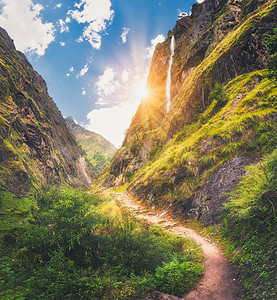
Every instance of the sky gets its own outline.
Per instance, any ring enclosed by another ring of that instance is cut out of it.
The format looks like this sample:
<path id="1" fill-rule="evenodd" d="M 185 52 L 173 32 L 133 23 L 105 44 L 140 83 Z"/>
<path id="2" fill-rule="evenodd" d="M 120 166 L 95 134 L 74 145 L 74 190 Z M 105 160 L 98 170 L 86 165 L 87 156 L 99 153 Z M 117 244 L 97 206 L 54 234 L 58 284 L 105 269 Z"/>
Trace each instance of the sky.
<path id="1" fill-rule="evenodd" d="M 5 29 L 14 41 L 16 48 L 24 53 L 35 69 L 46 81 L 49 94 L 57 105 L 63 116 L 72 116 L 74 120 L 87 129 L 100 134 L 111 142 L 117 147 L 121 146 L 126 131 L 145 91 L 145 85 L 155 45 L 165 39 L 169 30 L 173 29 L 180 14 L 184 12 L 190 14 L 192 4 L 203 0 L 64 0 L 0 0 L 0 26 Z"/>

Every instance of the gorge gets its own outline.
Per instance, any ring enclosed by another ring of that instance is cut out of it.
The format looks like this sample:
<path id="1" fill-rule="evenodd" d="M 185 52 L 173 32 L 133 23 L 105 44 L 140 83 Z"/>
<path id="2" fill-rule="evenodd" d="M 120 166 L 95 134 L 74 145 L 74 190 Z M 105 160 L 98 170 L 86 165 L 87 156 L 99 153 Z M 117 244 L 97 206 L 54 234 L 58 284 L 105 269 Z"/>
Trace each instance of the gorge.
<path id="1" fill-rule="evenodd" d="M 190 15 L 182 13 L 164 41 L 156 45 L 147 80 L 148 95 L 143 97 L 127 131 L 121 148 L 117 150 L 108 141 L 76 124 L 73 118 L 64 118 L 49 95 L 45 81 L 31 66 L 24 54 L 16 50 L 12 40 L 4 29 L 0 28 L 0 265 L 0 296 L 4 299 L 147 299 L 231 299 L 274 299 L 276 294 L 277 154 L 277 0 L 206 0 L 192 6 Z"/>

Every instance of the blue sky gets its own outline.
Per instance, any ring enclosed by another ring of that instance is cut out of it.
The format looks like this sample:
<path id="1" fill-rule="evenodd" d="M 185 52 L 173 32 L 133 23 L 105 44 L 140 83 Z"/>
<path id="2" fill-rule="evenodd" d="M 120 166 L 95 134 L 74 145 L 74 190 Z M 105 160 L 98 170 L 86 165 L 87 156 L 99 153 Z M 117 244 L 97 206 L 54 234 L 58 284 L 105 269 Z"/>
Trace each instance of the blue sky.
<path id="1" fill-rule="evenodd" d="M 25 53 L 34 68 L 47 82 L 49 93 L 64 116 L 72 116 L 75 120 L 89 129 L 99 133 L 119 147 L 122 141 L 124 132 L 128 127 L 131 119 L 140 101 L 151 61 L 154 46 L 167 36 L 167 32 L 175 26 L 178 15 L 182 12 L 190 13 L 192 4 L 198 1 L 190 0 L 78 0 L 74 1 L 66 0 L 0 0 L 0 26 L 4 27 L 14 41 L 17 49 Z"/>

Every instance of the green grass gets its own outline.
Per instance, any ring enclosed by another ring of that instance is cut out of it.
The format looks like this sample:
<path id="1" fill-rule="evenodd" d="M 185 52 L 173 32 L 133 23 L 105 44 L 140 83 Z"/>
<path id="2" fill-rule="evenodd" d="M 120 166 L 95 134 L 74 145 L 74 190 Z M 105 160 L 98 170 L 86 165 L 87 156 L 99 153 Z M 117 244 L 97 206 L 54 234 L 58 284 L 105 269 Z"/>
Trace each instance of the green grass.
<path id="1" fill-rule="evenodd" d="M 276 281 L 277 277 L 276 262 L 276 255 L 277 243 L 276 239 L 277 229 L 277 217 L 276 213 L 277 205 L 277 177 L 276 173 L 277 157 L 277 149 L 270 154 L 266 155 L 262 161 L 253 166 L 247 168 L 247 174 L 243 177 L 238 186 L 231 194 L 230 200 L 225 206 L 225 213 L 221 229 L 223 237 L 227 246 L 227 254 L 237 266 L 240 270 L 244 291 L 242 299 L 274 299 L 276 290 Z"/>
<path id="2" fill-rule="evenodd" d="M 233 80 L 221 88 L 220 93 L 224 93 L 224 104 L 215 109 L 219 99 L 214 99 L 210 106 L 199 116 L 198 121 L 187 126 L 161 149 L 140 171 L 133 175 L 131 185 L 135 189 L 140 187 L 149 188 L 154 193 L 159 191 L 161 187 L 167 185 L 163 195 L 159 195 L 159 204 L 164 205 L 169 201 L 173 202 L 179 198 L 189 198 L 222 164 L 240 153 L 260 155 L 272 151 L 277 141 L 277 128 L 273 117 L 276 110 L 277 101 L 276 97 L 277 91 L 276 80 L 267 78 L 267 70 L 245 74 Z M 174 176 L 179 168 L 186 169 L 186 177 L 180 185 L 174 184 Z M 217 98 L 211 93 L 212 97 Z"/>
<path id="3" fill-rule="evenodd" d="M 2 210 L 9 214 L 24 213 L 27 217 L 30 205 L 32 217 L 27 225 L 15 228 L 11 231 L 5 231 L 1 244 L 0 273 L 0 297 L 4 299 L 132 299 L 141 298 L 154 290 L 158 290 L 176 295 L 180 295 L 192 288 L 202 275 L 203 269 L 201 262 L 203 258 L 200 248 L 192 241 L 163 231 L 158 227 L 153 227 L 143 221 L 139 222 L 134 218 L 128 215 L 117 206 L 115 200 L 105 199 L 77 190 L 60 191 L 53 189 L 46 191 L 42 191 L 23 201 L 14 197 L 10 193 L 2 192 L 7 202 L 1 202 Z"/>

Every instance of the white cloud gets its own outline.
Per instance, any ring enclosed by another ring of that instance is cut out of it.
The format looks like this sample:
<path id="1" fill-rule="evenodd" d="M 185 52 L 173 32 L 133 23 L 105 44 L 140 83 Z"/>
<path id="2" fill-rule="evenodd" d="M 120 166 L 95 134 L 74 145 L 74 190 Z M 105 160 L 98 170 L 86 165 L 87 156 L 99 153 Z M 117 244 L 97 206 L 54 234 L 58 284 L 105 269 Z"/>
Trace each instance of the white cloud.
<path id="1" fill-rule="evenodd" d="M 66 76 L 69 77 L 70 77 L 70 73 L 67 73 Z"/>
<path id="2" fill-rule="evenodd" d="M 101 38 L 100 34 L 99 34 L 93 30 L 92 25 L 91 23 L 89 26 L 85 27 L 83 32 L 83 36 L 79 38 L 78 42 L 83 42 L 83 38 L 89 42 L 93 48 L 99 50 L 101 46 Z"/>
<path id="3" fill-rule="evenodd" d="M 145 51 L 145 57 L 144 55 L 145 59 L 147 59 L 152 58 L 155 48 L 158 43 L 162 43 L 165 39 L 165 37 L 161 34 L 156 37 L 156 38 L 151 40 L 151 46 L 146 48 Z"/>
<path id="4" fill-rule="evenodd" d="M 84 97 L 87 93 L 86 90 L 82 90 L 82 94 Z"/>
<path id="5" fill-rule="evenodd" d="M 72 65 L 69 70 L 71 72 L 75 71 L 74 70 L 74 67 Z"/>
<path id="6" fill-rule="evenodd" d="M 70 23 L 71 21 L 72 20 L 68 17 L 66 17 L 65 21 L 66 23 Z"/>
<path id="7" fill-rule="evenodd" d="M 65 24 L 67 23 L 65 22 L 61 19 L 58 21 L 60 28 L 60 33 L 67 32 L 69 32 L 69 26 Z"/>
<path id="8" fill-rule="evenodd" d="M 77 41 L 81 42 L 85 39 L 91 44 L 94 49 L 100 49 L 101 45 L 101 36 L 99 33 L 105 30 L 112 21 L 113 20 L 114 12 L 111 8 L 111 0 L 81 0 L 79 4 L 75 3 L 76 10 L 72 10 L 68 11 L 68 14 L 79 23 L 88 23 L 89 25 L 85 27 L 83 31 L 83 35 Z"/>
<path id="9" fill-rule="evenodd" d="M 78 73 L 77 78 L 84 76 L 88 71 L 89 68 L 87 63 L 81 70 L 79 74 Z"/>
<path id="10" fill-rule="evenodd" d="M 43 8 L 43 6 L 39 4 L 34 4 L 32 0 L 1 0 L 1 4 L 4 5 L 1 12 L 0 19 L 0 26 L 4 27 L 8 32 L 10 36 L 14 39 L 17 49 L 23 52 L 35 53 L 40 56 L 44 55 L 46 50 L 51 42 L 53 42 L 55 38 L 54 33 L 55 29 L 53 23 L 43 21 L 40 13 Z"/>
<path id="11" fill-rule="evenodd" d="M 58 4 L 54 7 L 54 9 L 61 8 L 62 4 L 60 3 Z"/>
<path id="12" fill-rule="evenodd" d="M 80 9 L 80 7 L 87 1 L 85 0 L 81 0 L 79 4 L 77 3 L 76 3 L 73 5 L 79 9 Z"/>
<path id="13" fill-rule="evenodd" d="M 66 45 L 65 42 L 60 42 L 59 44 L 63 47 Z"/>
<path id="14" fill-rule="evenodd" d="M 122 82 L 125 83 L 127 83 L 129 79 L 129 72 L 125 70 L 124 70 L 122 74 L 122 75 L 121 79 L 122 77 Z"/>
<path id="15" fill-rule="evenodd" d="M 178 21 L 179 20 L 184 17 L 185 17 L 189 15 L 185 12 L 183 12 L 179 11 L 178 17 Z"/>
<path id="16" fill-rule="evenodd" d="M 103 75 L 99 76 L 98 80 L 96 84 L 96 92 L 98 96 L 100 96 L 98 100 L 98 104 L 106 104 L 106 102 L 102 99 L 107 96 L 111 96 L 120 86 L 120 85 L 119 81 L 115 79 L 116 73 L 111 67 L 107 67 L 104 72 Z"/>
<path id="17" fill-rule="evenodd" d="M 130 30 L 129 28 L 123 27 L 122 29 L 123 31 L 121 35 L 122 44 L 125 44 L 127 41 L 127 36 Z"/>
<path id="18" fill-rule="evenodd" d="M 116 147 L 120 147 L 124 138 L 124 134 L 125 130 L 129 127 L 132 117 L 135 113 L 139 104 L 139 101 L 135 101 L 133 102 L 125 102 L 113 107 L 106 108 L 102 108 L 91 111 L 87 116 L 89 123 L 86 127 L 86 129 L 96 132 L 100 134 L 115 145 Z"/>
<path id="19" fill-rule="evenodd" d="M 197 0 L 198 3 L 200 3 L 204 2 L 204 0 Z"/>

